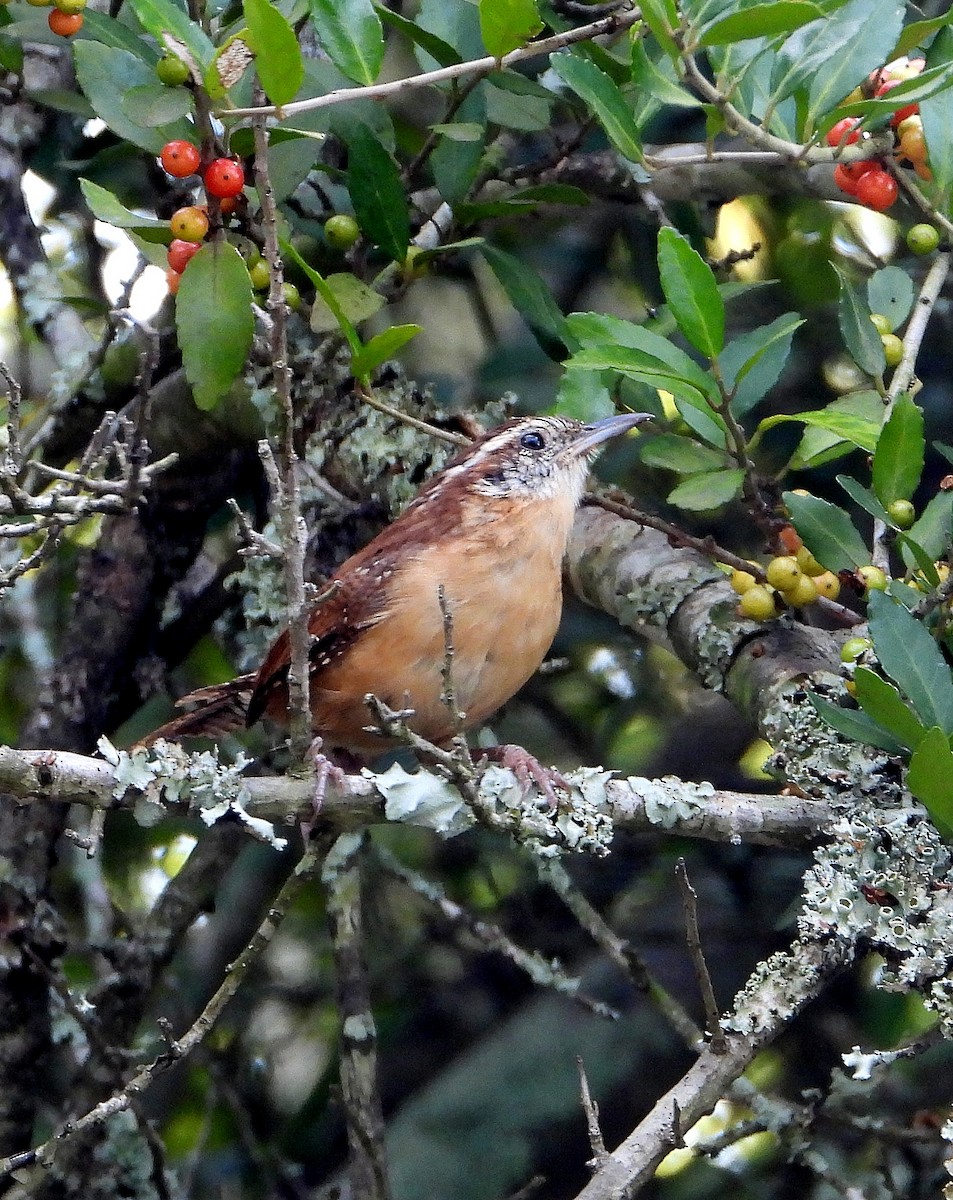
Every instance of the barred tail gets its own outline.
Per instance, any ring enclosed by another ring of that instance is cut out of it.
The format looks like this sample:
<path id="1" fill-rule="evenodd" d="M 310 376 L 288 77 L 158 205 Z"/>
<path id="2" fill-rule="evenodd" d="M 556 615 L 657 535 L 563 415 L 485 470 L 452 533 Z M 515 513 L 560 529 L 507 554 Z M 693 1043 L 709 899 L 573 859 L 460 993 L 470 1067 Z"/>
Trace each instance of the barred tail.
<path id="1" fill-rule="evenodd" d="M 189 737 L 217 737 L 246 727 L 247 712 L 257 675 L 252 673 L 236 677 L 231 681 L 202 688 L 192 692 L 177 701 L 177 706 L 189 710 L 167 722 L 141 739 L 136 745 L 148 747 L 158 740 L 176 741 Z"/>

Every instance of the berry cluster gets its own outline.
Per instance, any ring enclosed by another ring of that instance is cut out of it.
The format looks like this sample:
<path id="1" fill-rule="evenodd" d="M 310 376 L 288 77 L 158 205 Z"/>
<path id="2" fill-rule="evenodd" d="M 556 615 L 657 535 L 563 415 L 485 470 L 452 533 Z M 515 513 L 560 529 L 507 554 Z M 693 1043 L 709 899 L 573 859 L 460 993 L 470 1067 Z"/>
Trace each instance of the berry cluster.
<path id="1" fill-rule="evenodd" d="M 820 598 L 836 600 L 840 594 L 841 580 L 838 575 L 824 568 L 814 557 L 791 526 L 785 526 L 778 538 L 786 552 L 773 557 L 765 567 L 753 562 L 754 572 L 735 569 L 730 574 L 730 584 L 739 597 L 739 613 L 760 623 L 778 615 L 778 601 L 792 608 L 802 608 L 814 603 Z M 886 575 L 878 568 L 871 565 L 858 568 L 849 581 L 857 591 L 884 590 L 887 584 Z"/>
<path id="2" fill-rule="evenodd" d="M 184 140 L 172 140 L 163 147 L 158 160 L 168 175 L 182 179 L 201 172 L 206 197 L 218 199 L 220 212 L 226 217 L 234 211 L 245 184 L 245 174 L 241 163 L 231 158 L 214 158 L 202 170 L 202 157 L 198 148 L 191 142 Z M 173 239 L 169 246 L 167 256 L 168 267 L 167 278 L 170 294 L 177 292 L 181 275 L 207 235 L 210 227 L 207 205 L 189 205 L 178 209 L 170 218 L 170 229 Z"/>
<path id="3" fill-rule="evenodd" d="M 878 159 L 872 159 L 838 164 L 834 170 L 834 180 L 840 189 L 866 206 L 877 211 L 887 211 L 896 201 L 899 189 L 896 179 Z M 918 105 L 912 102 L 898 108 L 889 119 L 895 138 L 895 157 L 900 165 L 912 166 L 918 176 L 926 180 L 931 178 L 926 145 Z M 918 75 L 924 69 L 925 59 L 904 56 L 873 72 L 864 86 L 846 99 L 857 100 L 873 97 L 881 98 L 905 81 Z M 838 121 L 827 133 L 827 143 L 833 148 L 844 148 L 870 136 L 861 129 L 862 117 L 848 117 Z"/>
<path id="4" fill-rule="evenodd" d="M 87 0 L 27 0 L 33 7 L 53 7 L 47 19 L 50 30 L 55 34 L 62 37 L 71 37 L 81 29 L 84 22 L 83 11 L 87 5 Z M 0 0 L 0 4 L 8 4 L 11 0 Z"/>

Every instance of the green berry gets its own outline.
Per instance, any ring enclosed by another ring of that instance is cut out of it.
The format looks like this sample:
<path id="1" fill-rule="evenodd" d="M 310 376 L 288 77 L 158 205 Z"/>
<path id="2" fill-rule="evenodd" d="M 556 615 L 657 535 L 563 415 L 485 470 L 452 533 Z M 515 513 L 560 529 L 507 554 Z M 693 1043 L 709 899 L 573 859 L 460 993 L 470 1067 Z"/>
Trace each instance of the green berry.
<path id="1" fill-rule="evenodd" d="M 180 86 L 186 83 L 190 77 L 189 67 L 180 59 L 172 55 L 166 55 L 160 59 L 156 66 L 156 74 L 163 85 L 170 87 Z"/>
<path id="2" fill-rule="evenodd" d="M 821 563 L 816 559 L 806 546 L 802 545 L 797 551 L 795 557 L 800 570 L 806 575 L 815 577 L 824 573 L 825 569 Z"/>
<path id="3" fill-rule="evenodd" d="M 886 363 L 887 367 L 896 367 L 901 361 L 903 357 L 903 344 L 900 338 L 894 334 L 889 333 L 881 336 Z"/>
<path id="4" fill-rule="evenodd" d="M 841 661 L 845 663 L 852 663 L 858 661 L 872 646 L 872 641 L 868 638 L 858 636 L 849 638 L 843 643 L 840 652 Z"/>
<path id="5" fill-rule="evenodd" d="M 299 290 L 296 285 L 290 282 L 284 282 L 282 286 L 282 293 L 284 302 L 289 309 L 296 312 L 301 306 L 301 296 Z"/>
<path id="6" fill-rule="evenodd" d="M 940 237 L 938 230 L 931 225 L 924 223 L 915 224 L 907 233 L 906 242 L 909 250 L 916 255 L 925 255 L 933 252 L 939 247 Z"/>
<path id="7" fill-rule="evenodd" d="M 262 291 L 267 289 L 270 284 L 270 271 L 267 263 L 263 258 L 259 258 L 249 269 L 249 273 L 253 288 L 257 291 Z"/>
<path id="8" fill-rule="evenodd" d="M 755 621 L 767 621 L 776 615 L 774 596 L 764 585 L 755 585 L 741 596 L 739 602 L 739 608 L 744 615 Z"/>
<path id="9" fill-rule="evenodd" d="M 324 231 L 328 245 L 339 251 L 346 251 L 354 245 L 360 236 L 360 226 L 354 217 L 347 214 L 335 214 L 325 222 Z"/>
<path id="10" fill-rule="evenodd" d="M 916 517 L 915 508 L 909 500 L 898 499 L 887 505 L 887 512 L 892 522 L 901 530 L 909 529 L 914 523 Z"/>
<path id="11" fill-rule="evenodd" d="M 879 333 L 885 335 L 892 333 L 893 327 L 893 323 L 886 315 L 878 313 L 872 313 L 869 318 Z"/>

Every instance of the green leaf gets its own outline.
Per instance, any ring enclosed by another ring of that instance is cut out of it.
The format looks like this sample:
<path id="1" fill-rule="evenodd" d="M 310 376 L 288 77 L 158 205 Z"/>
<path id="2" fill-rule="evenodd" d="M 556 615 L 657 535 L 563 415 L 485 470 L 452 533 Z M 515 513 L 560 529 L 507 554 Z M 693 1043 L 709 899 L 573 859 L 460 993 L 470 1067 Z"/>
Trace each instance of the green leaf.
<path id="1" fill-rule="evenodd" d="M 475 178 L 483 156 L 487 125 L 486 107 L 483 89 L 476 89 L 465 98 L 457 112 L 458 118 L 474 130 L 476 135 L 472 140 L 462 141 L 445 134 L 439 140 L 430 158 L 431 170 L 440 195 L 455 208 L 465 198 Z"/>
<path id="2" fill-rule="evenodd" d="M 929 155 L 929 162 L 935 188 L 948 199 L 953 180 L 953 90 L 948 86 L 932 96 L 920 101 L 920 114 Z M 953 31 L 945 26 L 937 35 L 928 53 L 928 66 L 950 63 L 953 58 Z"/>
<path id="3" fill-rule="evenodd" d="M 204 411 L 212 410 L 229 391 L 245 364 L 254 332 L 251 283 L 246 265 L 237 249 L 224 240 L 204 244 L 190 261 L 182 276 L 176 300 L 176 326 L 185 372 L 197 406 Z"/>
<path id="4" fill-rule="evenodd" d="M 857 666 L 854 672 L 856 698 L 862 709 L 874 720 L 884 727 L 908 749 L 914 750 L 923 738 L 926 728 L 918 719 L 908 704 L 904 702 L 897 688 L 867 667 Z"/>
<path id="5" fill-rule="evenodd" d="M 483 42 L 489 54 L 499 59 L 527 42 L 543 29 L 535 0 L 479 0 L 480 29 Z"/>
<path id="6" fill-rule="evenodd" d="M 690 396 L 693 403 L 708 406 L 705 393 L 701 392 L 692 379 L 673 372 L 667 363 L 640 349 L 621 346 L 603 346 L 584 349 L 576 352 L 566 364 L 571 367 L 581 367 L 592 370 L 610 370 L 682 397 Z"/>
<path id="7" fill-rule="evenodd" d="M 214 45 L 200 25 L 190 20 L 185 11 L 171 0 L 129 0 L 131 6 L 143 27 L 156 38 L 163 52 L 170 47 L 165 35 L 170 35 L 187 49 L 198 67 L 203 69 L 210 63 L 214 53 Z M 127 84 L 128 80 L 119 75 L 123 85 Z"/>
<path id="8" fill-rule="evenodd" d="M 883 0 L 848 0 L 847 4 L 833 14 L 830 24 L 839 23 L 841 29 L 831 38 L 819 40 L 827 52 L 810 77 L 808 119 L 810 123 L 833 107 L 871 72 L 885 62 L 902 29 L 905 6 L 900 0 L 890 3 Z"/>
<path id="9" fill-rule="evenodd" d="M 819 426 L 807 425 L 790 465 L 795 469 L 821 465 L 850 452 L 854 447 L 854 443 L 842 440 L 840 434 L 833 430 L 829 431 Z M 830 403 L 824 411 L 829 413 L 846 414 L 863 421 L 862 429 L 867 431 L 865 438 L 875 445 L 882 422 L 884 406 L 881 396 L 872 389 L 848 394 Z"/>
<path id="10" fill-rule="evenodd" d="M 372 337 L 352 359 L 352 371 L 356 379 L 366 379 L 374 369 L 393 355 L 405 344 L 423 330 L 421 326 L 414 324 L 404 324 L 391 327 Z"/>
<path id="11" fill-rule="evenodd" d="M 631 105 L 613 81 L 603 71 L 587 58 L 572 52 L 561 52 L 551 57 L 551 66 L 556 75 L 585 102 L 599 121 L 616 150 L 630 161 L 639 162 L 642 158 L 639 129 L 635 121 Z"/>
<path id="12" fill-rule="evenodd" d="M 914 289 L 912 281 L 908 273 L 897 267 L 889 266 L 872 273 L 867 282 L 867 298 L 870 312 L 884 315 L 890 320 L 892 328 L 896 328 L 905 321 L 912 307 L 914 299 Z"/>
<path id="13" fill-rule="evenodd" d="M 893 525 L 886 511 L 873 493 L 850 476 L 838 475 L 836 478 L 838 483 L 857 504 L 875 518 L 889 525 Z"/>
<path id="14" fill-rule="evenodd" d="M 902 754 L 905 747 L 883 728 L 864 713 L 853 709 L 843 708 L 828 701 L 813 693 L 808 693 L 808 698 L 820 717 L 829 725 L 848 740 L 877 747 L 891 754 Z"/>
<path id="15" fill-rule="evenodd" d="M 143 237 L 167 243 L 172 240 L 168 222 L 134 213 L 123 205 L 114 194 L 90 180 L 79 179 L 80 188 L 87 205 L 97 219 L 119 228 L 134 229 Z"/>
<path id="16" fill-rule="evenodd" d="M 643 40 L 639 39 L 632 44 L 632 84 L 643 105 L 647 96 L 657 102 L 652 106 L 656 111 L 660 105 L 673 105 L 678 107 L 701 108 L 701 101 L 677 81 L 670 60 L 664 58 L 658 64 L 649 57 Z M 636 121 L 639 125 L 645 124 L 637 114 Z"/>
<path id="17" fill-rule="evenodd" d="M 744 471 L 740 469 L 725 469 L 693 476 L 676 487 L 667 497 L 668 503 L 683 509 L 693 511 L 706 511 L 719 508 L 739 496 L 744 479 Z"/>
<path id="18" fill-rule="evenodd" d="M 666 365 L 672 374 L 685 379 L 704 396 L 714 398 L 717 392 L 714 380 L 700 365 L 685 352 L 656 331 L 623 319 L 605 314 L 589 312 L 571 313 L 567 320 L 570 332 L 579 345 L 586 349 L 610 350 L 615 346 L 638 350 Z"/>
<path id="19" fill-rule="evenodd" d="M 884 593 L 875 591 L 869 597 L 869 628 L 876 655 L 884 671 L 896 684 L 911 703 L 922 722 L 928 726 L 939 725 L 947 735 L 953 732 L 953 680 L 948 666 L 936 641 L 923 623 Z"/>
<path id="20" fill-rule="evenodd" d="M 191 140 L 195 135 L 194 126 L 182 120 L 157 128 L 147 128 L 134 122 L 123 109 L 123 92 L 129 88 L 154 84 L 156 77 L 153 68 L 131 52 L 84 38 L 73 46 L 75 70 L 79 84 L 96 113 L 119 138 L 157 156 L 168 140 L 176 138 Z M 122 88 L 117 85 L 117 80 L 122 80 Z"/>
<path id="21" fill-rule="evenodd" d="M 375 5 L 375 10 L 383 22 L 402 32 L 416 45 L 425 51 L 442 67 L 456 64 L 462 61 L 462 57 L 455 48 L 438 36 L 414 22 L 389 9 L 383 5 Z"/>
<path id="22" fill-rule="evenodd" d="M 511 302 L 526 322 L 543 348 L 553 358 L 563 358 L 566 348 L 572 346 L 573 340 L 569 332 L 566 319 L 559 309 L 549 290 L 539 275 L 523 261 L 485 242 L 479 249 Z"/>
<path id="23" fill-rule="evenodd" d="M 901 548 L 903 557 L 907 566 L 916 565 L 915 557 L 908 552 L 907 541 L 915 542 L 930 559 L 935 561 L 948 551 L 953 533 L 953 492 L 939 492 L 931 498 L 916 522 L 906 533 Z"/>
<path id="24" fill-rule="evenodd" d="M 248 27 L 248 43 L 254 52 L 256 72 L 262 87 L 272 104 L 280 106 L 291 101 L 301 88 L 304 78 L 304 65 L 297 34 L 278 8 L 267 0 L 243 0 L 245 17 Z"/>
<path id="25" fill-rule="evenodd" d="M 323 276 L 306 262 L 290 242 L 283 238 L 279 238 L 279 245 L 282 256 L 287 260 L 294 262 L 314 284 L 318 296 L 332 314 L 335 324 L 329 328 L 339 328 L 348 342 L 352 355 L 361 352 L 362 342 L 359 335 L 343 310 L 333 290 Z M 313 305 L 311 320 L 313 329 L 315 319 Z"/>
<path id="26" fill-rule="evenodd" d="M 826 568 L 834 572 L 870 563 L 870 551 L 844 510 L 822 499 L 810 495 L 804 496 L 791 492 L 785 492 L 782 497 L 797 531 L 813 555 Z"/>
<path id="27" fill-rule="evenodd" d="M 899 57 L 927 43 L 932 35 L 953 21 L 953 9 L 949 9 L 937 17 L 912 22 L 905 27 L 891 57 Z"/>
<path id="28" fill-rule="evenodd" d="M 694 346 L 709 358 L 716 358 L 724 344 L 725 310 L 713 271 L 682 235 L 670 227 L 664 227 L 658 235 L 658 262 L 662 288 L 671 311 L 681 331 Z"/>
<path id="29" fill-rule="evenodd" d="M 816 410 L 795 414 L 780 414 L 763 419 L 758 426 L 759 434 L 778 425 L 790 422 L 802 422 L 807 425 L 825 430 L 869 453 L 874 452 L 881 429 L 878 423 L 853 412 L 836 409 L 833 404 L 826 409 Z"/>
<path id="30" fill-rule="evenodd" d="M 953 835 L 953 752 L 942 729 L 934 727 L 927 732 L 911 758 L 906 780 L 907 787 L 915 797 L 923 803 L 941 835 L 948 839 Z"/>
<path id="31" fill-rule="evenodd" d="M 675 0 L 646 0 L 639 7 L 643 19 L 661 48 L 674 61 L 680 58 L 680 50 L 672 35 L 681 23 Z"/>
<path id="32" fill-rule="evenodd" d="M 727 389 L 734 392 L 731 402 L 731 410 L 738 419 L 748 413 L 766 394 L 778 380 L 789 356 L 794 333 L 805 321 L 796 313 L 785 313 L 769 324 L 750 331 L 726 345 L 718 358 Z"/>
<path id="33" fill-rule="evenodd" d="M 611 393 L 605 383 L 601 373 L 593 371 L 573 370 L 563 372 L 559 385 L 556 402 L 552 410 L 555 414 L 572 418 L 586 422 L 591 422 L 612 415 L 616 410 Z"/>
<path id="34" fill-rule="evenodd" d="M 311 15 L 322 46 L 334 64 L 347 77 L 363 85 L 370 85 L 377 79 L 383 60 L 385 45 L 380 17 L 371 0 L 308 0 Z"/>
<path id="35" fill-rule="evenodd" d="M 156 80 L 152 83 L 129 88 L 122 93 L 121 103 L 124 112 L 134 123 L 145 128 L 151 128 L 167 125 L 185 116 L 192 110 L 193 102 L 192 95 L 187 89 L 179 87 L 171 88 L 166 87 Z"/>
<path id="36" fill-rule="evenodd" d="M 342 315 L 350 325 L 354 326 L 376 314 L 385 304 L 385 298 L 351 273 L 334 273 L 326 277 L 312 307 L 310 324 L 313 331 L 320 333 L 342 329 Z"/>
<path id="37" fill-rule="evenodd" d="M 93 40 L 106 46 L 125 50 L 154 68 L 160 56 L 152 43 L 135 32 L 120 20 L 87 7 L 83 12 L 84 19 L 83 32 L 88 34 Z"/>
<path id="38" fill-rule="evenodd" d="M 772 37 L 790 32 L 809 22 L 816 20 L 824 15 L 820 7 L 809 0 L 772 0 L 772 2 L 749 5 L 713 22 L 704 29 L 699 40 L 702 45 L 723 45 L 761 37 Z"/>
<path id="39" fill-rule="evenodd" d="M 868 374 L 875 377 L 882 376 L 886 364 L 881 336 L 870 319 L 870 313 L 861 299 L 859 292 L 841 269 L 835 266 L 840 285 L 840 294 L 838 306 L 838 321 L 847 349 L 858 365 Z"/>
<path id="40" fill-rule="evenodd" d="M 873 460 L 872 475 L 873 489 L 879 500 L 886 506 L 898 499 L 909 499 L 920 482 L 924 464 L 925 448 L 923 413 L 907 392 L 898 398 L 879 438 Z"/>
<path id="41" fill-rule="evenodd" d="M 396 262 L 403 263 L 410 240 L 410 227 L 405 194 L 399 168 L 391 155 L 367 126 L 359 123 L 348 138 L 348 188 L 355 214 L 363 232 Z"/>
<path id="42" fill-rule="evenodd" d="M 709 472 L 723 468 L 726 461 L 726 456 L 689 438 L 675 434 L 649 435 L 639 439 L 640 460 L 647 466 L 674 471 L 679 474 L 691 475 L 702 472 Z"/>

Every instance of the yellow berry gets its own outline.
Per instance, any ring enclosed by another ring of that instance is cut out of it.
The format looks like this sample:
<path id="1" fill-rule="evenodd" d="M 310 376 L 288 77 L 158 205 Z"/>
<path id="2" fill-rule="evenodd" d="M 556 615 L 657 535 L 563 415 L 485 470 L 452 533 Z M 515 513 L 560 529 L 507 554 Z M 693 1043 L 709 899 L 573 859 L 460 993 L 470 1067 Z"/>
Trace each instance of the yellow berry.
<path id="1" fill-rule="evenodd" d="M 795 556 L 779 556 L 772 559 L 767 565 L 766 574 L 767 582 L 782 591 L 786 591 L 796 586 L 803 576 Z"/>
<path id="2" fill-rule="evenodd" d="M 806 546 L 801 546 L 795 557 L 800 570 L 805 574 L 813 577 L 824 573 L 825 569 L 816 559 Z"/>
<path id="3" fill-rule="evenodd" d="M 893 325 L 890 319 L 885 315 L 878 313 L 872 313 L 869 318 L 879 333 L 882 335 L 890 334 L 893 329 Z"/>
<path id="4" fill-rule="evenodd" d="M 815 602 L 818 597 L 818 591 L 814 579 L 801 573 L 795 586 L 784 591 L 783 595 L 786 602 L 794 608 L 804 607 Z"/>
<path id="5" fill-rule="evenodd" d="M 844 686 L 846 691 L 852 696 L 856 696 L 856 684 L 852 679 L 845 681 Z"/>
<path id="6" fill-rule="evenodd" d="M 818 596 L 832 600 L 836 600 L 840 593 L 840 581 L 835 573 L 828 571 L 823 571 L 813 577 L 813 582 L 817 592 Z"/>
<path id="7" fill-rule="evenodd" d="M 756 577 L 750 573 L 736 569 L 732 571 L 730 578 L 730 584 L 734 591 L 739 595 L 743 595 L 757 584 Z"/>
<path id="8" fill-rule="evenodd" d="M 884 350 L 885 359 L 887 367 L 895 367 L 900 363 L 903 357 L 903 344 L 900 338 L 894 334 L 888 333 L 881 336 L 882 345 Z"/>
<path id="9" fill-rule="evenodd" d="M 744 616 L 756 621 L 765 621 L 776 615 L 775 602 L 772 593 L 762 585 L 756 585 L 740 596 L 739 607 Z"/>
<path id="10" fill-rule="evenodd" d="M 872 565 L 868 565 L 857 568 L 856 575 L 862 583 L 867 591 L 876 590 L 885 591 L 887 586 L 887 579 L 885 573 L 878 567 Z"/>

